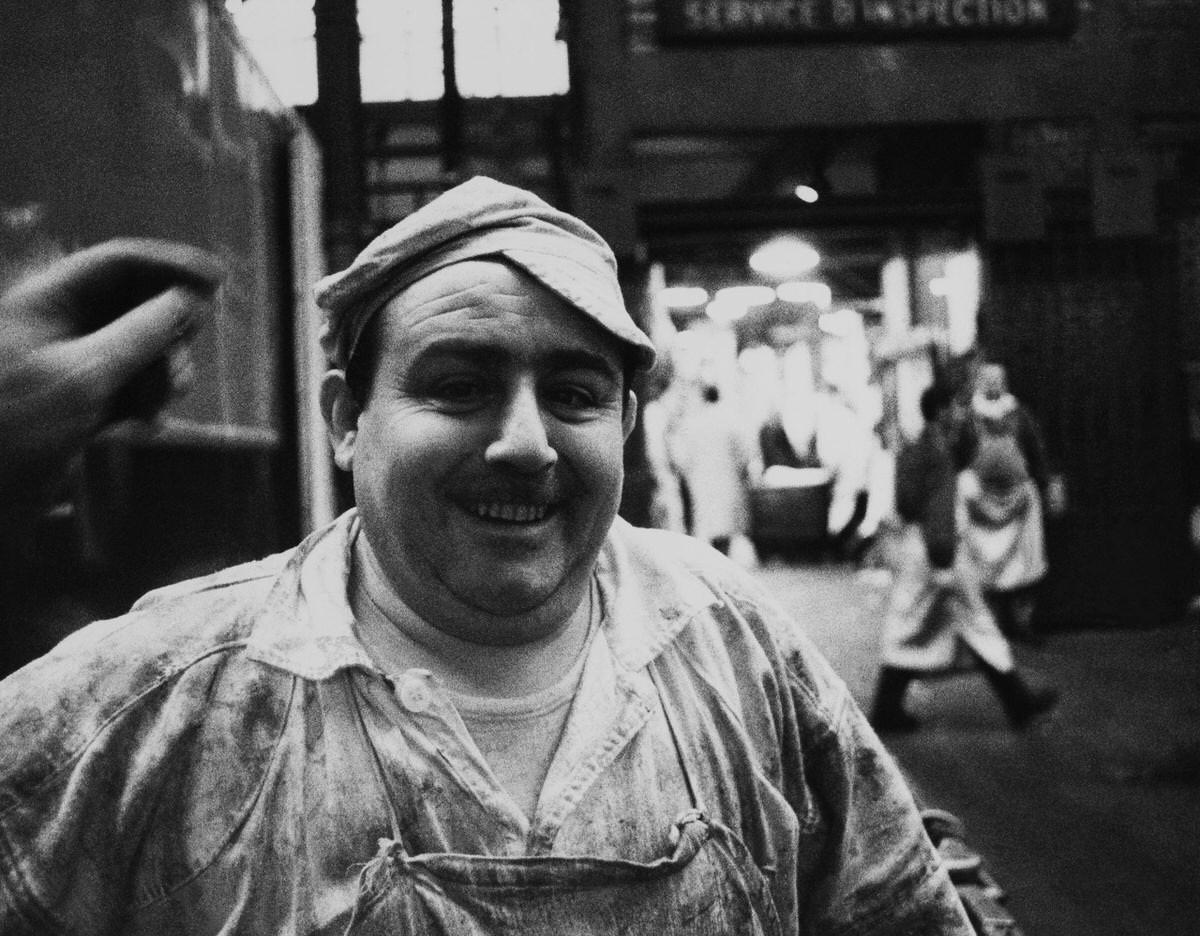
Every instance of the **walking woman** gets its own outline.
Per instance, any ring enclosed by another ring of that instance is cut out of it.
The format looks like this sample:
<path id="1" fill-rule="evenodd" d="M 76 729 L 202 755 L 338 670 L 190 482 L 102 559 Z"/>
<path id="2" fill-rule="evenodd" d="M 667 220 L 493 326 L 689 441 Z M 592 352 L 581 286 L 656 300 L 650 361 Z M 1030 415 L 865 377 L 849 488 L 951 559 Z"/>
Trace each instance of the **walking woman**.
<path id="1" fill-rule="evenodd" d="M 915 730 L 919 723 L 903 709 L 903 699 L 909 683 L 915 678 L 951 671 L 972 663 L 985 675 L 1013 727 L 1022 728 L 1055 705 L 1058 693 L 1051 689 L 1032 690 L 1017 671 L 1009 643 L 1001 633 L 983 597 L 978 572 L 966 550 L 959 550 L 956 508 L 957 471 L 953 455 L 953 395 L 948 388 L 935 384 L 921 395 L 921 412 L 926 424 L 916 442 L 901 451 L 896 470 L 896 506 L 904 525 L 898 546 L 896 575 L 884 620 L 881 672 L 871 715 L 872 725 L 881 732 Z"/>

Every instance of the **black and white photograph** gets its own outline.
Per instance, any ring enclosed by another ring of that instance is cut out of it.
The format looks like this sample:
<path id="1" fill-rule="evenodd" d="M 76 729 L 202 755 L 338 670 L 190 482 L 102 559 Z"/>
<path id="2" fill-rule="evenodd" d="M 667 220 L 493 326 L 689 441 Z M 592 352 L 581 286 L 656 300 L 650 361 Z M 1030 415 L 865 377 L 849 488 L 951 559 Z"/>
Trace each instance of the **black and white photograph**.
<path id="1" fill-rule="evenodd" d="M 1200 1 L 1152 0 L 0 0 L 0 936 L 1200 936 Z"/>

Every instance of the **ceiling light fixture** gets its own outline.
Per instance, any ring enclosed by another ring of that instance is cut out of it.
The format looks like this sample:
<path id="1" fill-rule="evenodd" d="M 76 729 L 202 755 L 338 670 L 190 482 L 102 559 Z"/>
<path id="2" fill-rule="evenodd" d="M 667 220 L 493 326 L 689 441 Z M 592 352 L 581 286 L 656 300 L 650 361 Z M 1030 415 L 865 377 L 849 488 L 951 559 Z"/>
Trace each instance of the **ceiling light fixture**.
<path id="1" fill-rule="evenodd" d="M 754 250 L 749 259 L 750 266 L 756 271 L 768 276 L 784 279 L 804 274 L 816 267 L 820 261 L 820 254 L 811 246 L 798 237 L 785 235 L 771 239 Z"/>
<path id="2" fill-rule="evenodd" d="M 776 298 L 775 290 L 769 286 L 761 285 L 739 285 L 718 289 L 714 297 L 714 301 L 721 303 L 739 304 L 748 307 L 765 305 L 773 302 Z"/>

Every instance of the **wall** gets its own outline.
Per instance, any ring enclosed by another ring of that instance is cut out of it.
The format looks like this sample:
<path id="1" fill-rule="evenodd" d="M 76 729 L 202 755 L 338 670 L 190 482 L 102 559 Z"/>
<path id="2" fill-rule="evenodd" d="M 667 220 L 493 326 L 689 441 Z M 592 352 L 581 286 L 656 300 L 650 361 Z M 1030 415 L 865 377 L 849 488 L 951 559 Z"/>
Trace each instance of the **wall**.
<path id="1" fill-rule="evenodd" d="M 242 559 L 260 556 L 294 542 L 300 526 L 291 351 L 292 292 L 288 184 L 290 139 L 307 132 L 278 101 L 239 45 L 221 4 L 213 0 L 131 0 L 122 3 L 34 0 L 0 25 L 4 85 L 0 100 L 0 205 L 6 225 L 0 248 L 1 268 L 36 237 L 44 258 L 114 237 L 160 237 L 190 242 L 220 254 L 228 271 L 211 320 L 193 339 L 197 375 L 192 393 L 170 404 L 154 427 L 131 422 L 108 432 L 92 449 L 39 542 L 28 544 L 25 558 L 38 569 L 37 581 L 53 592 L 71 591 L 118 609 L 145 588 Z"/>

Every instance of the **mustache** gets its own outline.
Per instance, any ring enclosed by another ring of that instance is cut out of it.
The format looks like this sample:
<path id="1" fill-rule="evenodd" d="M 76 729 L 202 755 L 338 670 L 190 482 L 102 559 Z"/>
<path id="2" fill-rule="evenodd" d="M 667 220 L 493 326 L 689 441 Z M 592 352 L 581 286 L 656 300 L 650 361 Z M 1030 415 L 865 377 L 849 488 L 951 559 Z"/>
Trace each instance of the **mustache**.
<path id="1" fill-rule="evenodd" d="M 567 499 L 572 493 L 575 487 L 559 472 L 552 469 L 544 475 L 535 477 L 495 474 L 491 474 L 466 479 L 455 485 L 454 498 L 470 505 L 480 503 L 512 503 L 545 506 L 555 504 Z"/>

